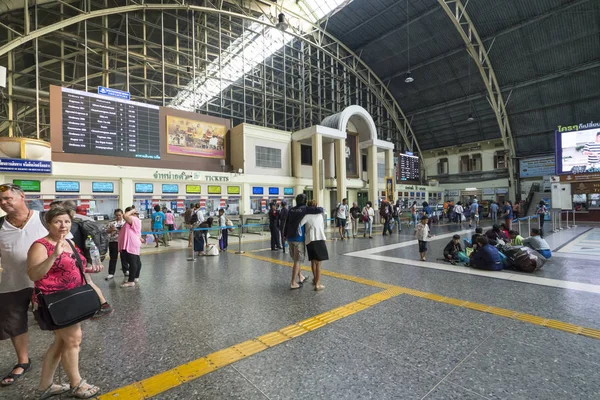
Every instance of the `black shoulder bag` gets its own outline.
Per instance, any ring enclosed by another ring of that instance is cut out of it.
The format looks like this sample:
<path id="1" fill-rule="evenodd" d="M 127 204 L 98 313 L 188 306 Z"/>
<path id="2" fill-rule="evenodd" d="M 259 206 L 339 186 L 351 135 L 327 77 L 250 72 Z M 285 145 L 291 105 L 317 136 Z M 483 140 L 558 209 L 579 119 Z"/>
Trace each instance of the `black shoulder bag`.
<path id="1" fill-rule="evenodd" d="M 42 330 L 53 330 L 65 328 L 92 317 L 101 307 L 100 299 L 95 291 L 89 284 L 86 279 L 82 261 L 79 254 L 69 239 L 67 240 L 72 250 L 78 268 L 85 283 L 84 285 L 71 289 L 44 295 L 36 289 L 36 294 L 39 305 L 38 309 L 34 313 Z"/>

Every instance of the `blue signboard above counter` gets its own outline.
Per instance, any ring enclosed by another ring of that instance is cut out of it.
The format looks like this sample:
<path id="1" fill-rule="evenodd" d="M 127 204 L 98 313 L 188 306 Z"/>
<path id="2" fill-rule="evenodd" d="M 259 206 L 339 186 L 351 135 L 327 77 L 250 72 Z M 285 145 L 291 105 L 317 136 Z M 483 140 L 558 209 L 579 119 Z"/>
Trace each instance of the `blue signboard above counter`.
<path id="1" fill-rule="evenodd" d="M 153 193 L 153 184 L 149 183 L 135 183 L 135 193 Z"/>
<path id="2" fill-rule="evenodd" d="M 279 188 L 277 187 L 269 187 L 269 195 L 279 195 Z"/>
<path id="3" fill-rule="evenodd" d="M 111 182 L 92 182 L 92 192 L 95 193 L 113 193 L 114 191 L 114 184 Z"/>
<path id="4" fill-rule="evenodd" d="M 177 184 L 162 184 L 162 193 L 165 193 L 178 194 L 179 190 L 179 185 Z"/>
<path id="5" fill-rule="evenodd" d="M 0 158 L 0 172 L 30 173 L 43 174 L 52 174 L 52 162 L 48 161 L 34 160 L 22 159 Z"/>
<path id="6" fill-rule="evenodd" d="M 80 183 L 77 181 L 55 181 L 55 188 L 56 192 L 61 192 L 76 193 L 80 192 Z"/>
<path id="7" fill-rule="evenodd" d="M 293 196 L 294 192 L 293 188 L 284 188 L 284 195 L 287 196 Z"/>
<path id="8" fill-rule="evenodd" d="M 252 190 L 252 194 L 255 195 L 263 195 L 264 193 L 264 188 L 262 187 L 253 187 Z"/>

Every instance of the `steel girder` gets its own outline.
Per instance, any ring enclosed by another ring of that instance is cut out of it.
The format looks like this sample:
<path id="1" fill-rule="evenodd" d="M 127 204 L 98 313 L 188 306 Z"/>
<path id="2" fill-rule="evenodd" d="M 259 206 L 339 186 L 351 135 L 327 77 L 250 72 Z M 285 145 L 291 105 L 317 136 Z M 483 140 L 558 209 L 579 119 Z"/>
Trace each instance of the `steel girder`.
<path id="1" fill-rule="evenodd" d="M 468 1 L 464 4 L 459 0 L 437 0 L 457 29 L 458 32 L 463 39 L 467 47 L 467 51 L 475 61 L 488 93 L 488 100 L 496 116 L 497 121 L 505 150 L 507 150 L 510 162 L 508 163 L 509 175 L 509 187 L 511 198 L 515 198 L 517 188 L 514 168 L 515 156 L 515 149 L 508 117 L 505 106 L 501 89 L 499 85 L 486 49 L 479 35 L 466 10 L 466 5 Z"/>
<path id="2" fill-rule="evenodd" d="M 405 148 L 420 153 L 420 148 L 407 118 L 385 85 L 359 57 L 340 42 L 318 26 L 313 25 L 313 31 L 306 33 L 287 32 L 295 38 L 293 43 L 283 48 L 283 56 L 278 55 L 266 60 L 237 82 L 226 82 L 228 88 L 199 111 L 231 118 L 234 109 L 243 110 L 241 121 L 256 123 L 266 122 L 270 126 L 295 130 L 316 123 L 329 114 L 339 112 L 346 106 L 356 103 L 366 108 L 372 115 L 378 126 L 380 138 L 403 142 Z M 117 7 L 102 7 L 72 16 L 54 10 L 57 15 L 55 22 L 26 31 L 0 47 L 0 59 L 18 51 L 28 52 L 23 48 L 34 40 L 62 43 L 61 53 L 64 58 L 58 80 L 64 78 L 63 84 L 85 81 L 102 78 L 102 83 L 110 76 L 125 76 L 128 81 L 132 69 L 143 69 L 144 82 L 131 82 L 132 92 L 140 99 L 169 101 L 174 95 L 165 93 L 183 89 L 187 80 L 181 77 L 191 64 L 201 73 L 211 55 L 209 49 L 211 40 L 220 39 L 236 34 L 221 28 L 201 26 L 203 38 L 198 38 L 198 49 L 193 60 L 176 46 L 149 42 L 145 33 L 136 39 L 138 53 L 120 43 L 108 43 L 108 31 L 119 31 L 108 27 L 105 17 L 120 15 L 125 17 L 144 14 L 144 31 L 159 27 L 174 13 L 189 15 L 200 25 L 206 21 L 206 16 L 213 16 L 231 25 L 233 19 L 260 24 L 265 29 L 275 28 L 269 20 L 263 20 L 246 13 L 217 8 L 176 4 L 136 4 Z M 293 122 L 275 123 L 276 112 L 285 114 L 290 108 L 296 108 L 288 118 Z M 259 106 L 270 117 L 252 118 L 246 112 L 251 108 L 255 115 Z M 35 86 L 39 92 L 49 83 L 56 82 L 57 78 L 42 77 L 42 84 Z M 73 63 L 73 79 L 64 77 L 65 64 Z M 22 71 L 9 71 L 25 78 L 39 78 L 39 70 L 33 77 Z M 102 39 L 87 38 L 92 29 L 102 33 Z M 82 57 L 85 61 L 85 76 L 78 72 L 76 64 L 81 65 Z M 145 19 L 146 15 L 158 16 L 156 23 Z M 40 66 L 48 68 L 60 62 L 46 62 Z M 65 49 L 67 43 L 77 43 L 73 49 Z M 220 55 L 226 48 L 212 49 Z M 79 39 L 72 33 L 77 26 Z M 26 115 L 23 110 L 19 110 L 15 115 Z M 78 51 L 79 55 L 70 54 L 69 50 Z M 129 35 L 131 28 L 126 28 L 125 36 Z M 169 56 L 167 61 L 163 55 L 166 50 Z M 251 105 L 246 104 L 251 97 Z"/>

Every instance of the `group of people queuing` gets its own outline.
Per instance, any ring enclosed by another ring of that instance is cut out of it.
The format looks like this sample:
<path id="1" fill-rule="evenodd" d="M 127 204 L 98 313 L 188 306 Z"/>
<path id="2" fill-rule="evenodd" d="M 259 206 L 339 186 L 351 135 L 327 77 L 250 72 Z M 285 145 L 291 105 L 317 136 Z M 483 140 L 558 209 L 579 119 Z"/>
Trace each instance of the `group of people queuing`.
<path id="1" fill-rule="evenodd" d="M 209 233 L 215 222 L 215 218 L 211 217 L 205 218 L 200 203 L 196 203 L 187 208 L 184 213 L 184 222 L 185 228 L 189 231 L 188 242 L 188 247 L 193 247 L 193 251 L 199 256 L 206 255 L 209 247 L 208 243 Z M 218 243 L 220 252 L 226 251 L 228 247 L 228 241 L 229 231 L 233 225 L 230 220 L 226 217 L 225 209 L 220 208 L 216 220 L 218 232 Z"/>
<path id="2" fill-rule="evenodd" d="M 91 318 L 95 319 L 110 315 L 113 310 L 98 287 L 94 284 L 90 274 L 103 270 L 97 246 L 92 242 L 102 230 L 72 201 L 56 201 L 50 204 L 49 210 L 42 212 L 29 209 L 25 201 L 25 194 L 20 186 L 12 184 L 2 184 L 0 188 L 0 207 L 6 214 L 0 221 L 0 254 L 3 269 L 0 284 L 0 340 L 11 340 L 16 354 L 17 364 L 0 382 L 3 387 L 13 385 L 31 369 L 32 365 L 28 349 L 28 312 L 32 304 L 36 321 L 42 330 L 54 332 L 54 341 L 43 358 L 40 381 L 35 394 L 36 399 L 44 399 L 63 394 L 76 398 L 94 398 L 101 389 L 82 378 L 79 371 L 79 354 L 82 337 L 80 318 L 75 322 L 59 323 L 49 309 L 45 296 L 62 294 L 88 284 L 97 298 L 98 309 L 92 304 Z M 134 287 L 140 272 L 141 222 L 134 207 L 128 207 L 125 211 L 115 210 L 115 220 L 107 230 L 110 238 L 107 244 L 111 255 L 109 271 L 110 280 L 114 277 L 117 255 L 121 256 L 122 268 L 127 278 L 122 287 Z M 68 378 L 69 384 L 62 385 L 53 383 L 53 377 L 60 362 Z M 63 301 L 77 301 L 68 297 Z"/>

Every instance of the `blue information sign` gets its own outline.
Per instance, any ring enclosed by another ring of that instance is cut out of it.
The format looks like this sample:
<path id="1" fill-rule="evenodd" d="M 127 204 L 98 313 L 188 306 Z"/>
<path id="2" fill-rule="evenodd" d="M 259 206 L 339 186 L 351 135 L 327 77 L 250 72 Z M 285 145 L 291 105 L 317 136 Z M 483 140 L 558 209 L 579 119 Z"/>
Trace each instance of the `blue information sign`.
<path id="1" fill-rule="evenodd" d="M 52 161 L 47 161 L 20 159 L 0 158 L 0 172 L 34 173 L 52 174 Z"/>
<path id="2" fill-rule="evenodd" d="M 293 188 L 284 188 L 284 195 L 293 195 L 294 193 L 294 192 Z"/>
<path id="3" fill-rule="evenodd" d="M 95 193 L 113 193 L 114 191 L 114 184 L 111 182 L 92 182 L 92 192 Z"/>
<path id="4" fill-rule="evenodd" d="M 162 193 L 175 193 L 177 194 L 179 190 L 179 185 L 177 184 L 162 184 Z"/>
<path id="5" fill-rule="evenodd" d="M 262 187 L 253 187 L 252 190 L 252 194 L 255 195 L 263 195 L 264 193 L 264 188 Z"/>
<path id="6" fill-rule="evenodd" d="M 98 94 L 109 96 L 121 99 L 130 100 L 130 92 L 123 91 L 115 89 L 107 88 L 102 86 L 98 86 Z"/>
<path id="7" fill-rule="evenodd" d="M 135 193 L 153 193 L 153 184 L 147 183 L 136 183 L 135 186 Z"/>
<path id="8" fill-rule="evenodd" d="M 277 187 L 269 187 L 269 195 L 279 195 L 279 188 Z"/>
<path id="9" fill-rule="evenodd" d="M 77 181 L 55 181 L 55 188 L 56 192 L 69 192 L 76 193 L 80 191 L 80 183 Z"/>

